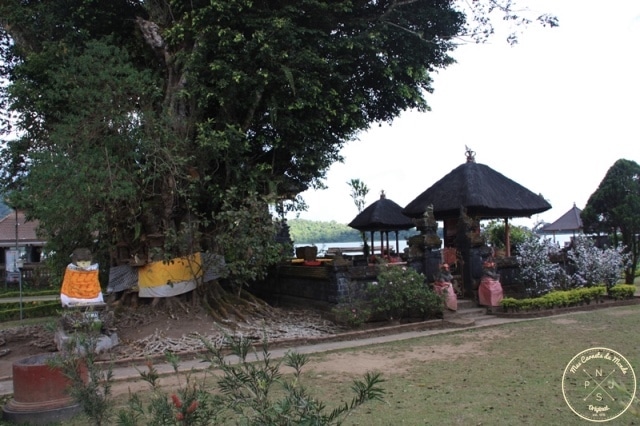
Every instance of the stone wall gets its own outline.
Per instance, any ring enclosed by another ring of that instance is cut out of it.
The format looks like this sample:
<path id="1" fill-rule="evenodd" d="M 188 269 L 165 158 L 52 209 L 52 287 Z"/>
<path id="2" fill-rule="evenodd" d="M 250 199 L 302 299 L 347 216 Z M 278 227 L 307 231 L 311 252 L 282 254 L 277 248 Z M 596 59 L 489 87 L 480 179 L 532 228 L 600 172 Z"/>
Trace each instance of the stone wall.
<path id="1" fill-rule="evenodd" d="M 249 289 L 256 295 L 274 305 L 286 305 L 309 306 L 325 310 L 329 310 L 347 296 L 350 289 L 362 289 L 369 282 L 375 281 L 377 276 L 377 266 L 373 265 L 354 266 L 348 265 L 329 265 L 313 266 L 291 265 L 278 265 L 266 280 L 252 285 Z M 526 297 L 524 286 L 520 283 L 518 275 L 518 266 L 513 257 L 497 260 L 497 269 L 505 297 Z M 409 268 L 414 266 L 419 267 L 424 264 L 420 258 L 420 263 L 416 265 L 408 264 Z M 478 264 L 473 272 L 479 275 L 476 270 L 482 267 Z"/>
<path id="2" fill-rule="evenodd" d="M 250 289 L 254 294 L 275 305 L 299 305 L 312 306 L 322 309 L 330 309 L 347 295 L 350 285 L 360 283 L 364 286 L 367 282 L 375 280 L 377 272 L 376 266 L 359 266 L 339 265 L 307 266 L 279 265 L 265 281 L 254 284 Z"/>

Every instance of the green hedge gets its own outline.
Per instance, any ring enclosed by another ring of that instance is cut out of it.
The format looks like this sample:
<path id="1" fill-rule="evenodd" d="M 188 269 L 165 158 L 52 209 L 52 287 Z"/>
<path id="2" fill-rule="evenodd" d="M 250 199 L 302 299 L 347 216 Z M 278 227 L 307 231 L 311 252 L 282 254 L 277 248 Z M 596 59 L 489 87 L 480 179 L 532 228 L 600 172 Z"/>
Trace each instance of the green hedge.
<path id="1" fill-rule="evenodd" d="M 22 297 L 42 296 L 59 295 L 61 290 L 51 290 L 43 290 L 35 291 L 31 290 L 22 292 Z M 13 290 L 6 290 L 8 291 L 2 290 L 0 292 L 0 297 L 5 298 L 20 297 L 20 291 L 11 289 Z"/>
<path id="2" fill-rule="evenodd" d="M 40 318 L 50 316 L 58 316 L 62 308 L 59 301 L 47 301 L 45 302 L 33 302 L 23 303 L 22 315 L 23 319 L 28 318 Z M 9 304 L 4 304 L 0 305 L 0 322 L 20 320 L 20 310 L 19 303 L 11 303 Z"/>
<path id="3" fill-rule="evenodd" d="M 505 298 L 501 301 L 501 305 L 505 312 L 512 312 L 536 310 L 575 306 L 592 303 L 592 301 L 599 302 L 606 292 L 606 289 L 603 285 L 594 287 L 582 288 L 564 291 L 554 291 L 537 298 L 518 299 L 512 298 Z"/>
<path id="4" fill-rule="evenodd" d="M 609 296 L 617 300 L 624 299 L 628 299 L 634 297 L 636 290 L 636 286 L 628 284 L 617 284 L 609 289 Z"/>

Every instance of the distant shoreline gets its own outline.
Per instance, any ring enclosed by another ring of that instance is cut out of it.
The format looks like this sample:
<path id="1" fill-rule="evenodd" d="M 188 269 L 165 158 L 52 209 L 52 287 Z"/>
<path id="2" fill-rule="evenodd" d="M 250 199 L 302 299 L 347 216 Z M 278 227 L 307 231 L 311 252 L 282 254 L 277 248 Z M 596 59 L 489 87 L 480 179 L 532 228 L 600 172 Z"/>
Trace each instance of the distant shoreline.
<path id="1" fill-rule="evenodd" d="M 293 248 L 308 246 L 316 246 L 318 249 L 318 255 L 320 256 L 330 248 L 342 247 L 347 248 L 353 248 L 362 246 L 362 241 L 353 241 L 349 242 L 337 242 L 315 243 L 295 243 Z M 399 247 L 399 251 L 403 252 L 408 245 L 406 240 L 398 240 Z M 389 238 L 389 247 L 395 250 L 395 239 Z M 380 248 L 380 241 L 376 239 L 375 244 L 376 248 Z"/>

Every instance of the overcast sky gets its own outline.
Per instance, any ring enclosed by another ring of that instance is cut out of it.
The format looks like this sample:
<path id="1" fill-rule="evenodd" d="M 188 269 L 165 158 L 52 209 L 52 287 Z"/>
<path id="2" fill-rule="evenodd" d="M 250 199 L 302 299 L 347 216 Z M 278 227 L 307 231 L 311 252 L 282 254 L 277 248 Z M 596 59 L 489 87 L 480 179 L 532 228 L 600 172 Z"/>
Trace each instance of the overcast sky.
<path id="1" fill-rule="evenodd" d="M 560 21 L 560 27 L 552 29 L 531 27 L 522 34 L 518 45 L 510 47 L 501 36 L 484 45 L 462 45 L 452 53 L 457 63 L 434 75 L 434 93 L 426 97 L 433 111 L 423 113 L 406 112 L 390 125 L 374 126 L 355 141 L 349 142 L 342 151 L 345 161 L 331 166 L 325 182 L 329 189 L 302 193 L 310 209 L 300 214 L 299 218 L 348 223 L 358 214 L 346 182 L 356 178 L 362 180 L 370 189 L 365 205 L 375 202 L 383 189 L 389 198 L 403 207 L 438 180 L 465 161 L 465 145 L 476 151 L 476 162 L 485 164 L 547 199 L 554 208 L 530 219 L 516 220 L 518 224 L 530 226 L 540 219 L 551 223 L 571 208 L 574 202 L 581 209 L 616 160 L 623 158 L 640 162 L 640 0 L 613 0 L 605 3 L 588 0 L 531 1 L 525 2 L 556 15 Z"/>

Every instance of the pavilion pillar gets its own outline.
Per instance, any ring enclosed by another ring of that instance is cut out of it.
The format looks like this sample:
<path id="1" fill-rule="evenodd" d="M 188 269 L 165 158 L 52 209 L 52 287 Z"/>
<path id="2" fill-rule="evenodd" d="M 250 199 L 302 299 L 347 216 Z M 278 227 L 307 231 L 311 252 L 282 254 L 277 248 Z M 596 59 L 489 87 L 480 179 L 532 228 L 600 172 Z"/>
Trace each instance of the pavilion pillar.
<path id="1" fill-rule="evenodd" d="M 506 257 L 510 257 L 511 255 L 510 231 L 509 224 L 509 219 L 505 217 L 505 241 Z"/>

